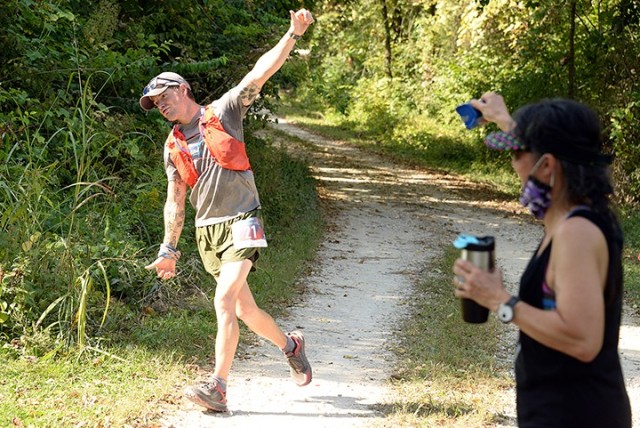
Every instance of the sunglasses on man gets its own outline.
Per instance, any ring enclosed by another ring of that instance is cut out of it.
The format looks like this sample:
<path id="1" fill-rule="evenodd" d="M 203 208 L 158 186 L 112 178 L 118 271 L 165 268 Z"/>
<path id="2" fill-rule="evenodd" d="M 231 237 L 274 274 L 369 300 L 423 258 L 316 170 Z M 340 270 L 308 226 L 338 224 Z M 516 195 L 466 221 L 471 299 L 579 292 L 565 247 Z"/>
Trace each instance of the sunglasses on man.
<path id="1" fill-rule="evenodd" d="M 151 90 L 155 90 L 156 88 L 160 88 L 170 86 L 179 86 L 182 82 L 175 80 L 160 77 L 156 77 L 144 88 L 143 92 L 143 96 L 150 92 Z"/>

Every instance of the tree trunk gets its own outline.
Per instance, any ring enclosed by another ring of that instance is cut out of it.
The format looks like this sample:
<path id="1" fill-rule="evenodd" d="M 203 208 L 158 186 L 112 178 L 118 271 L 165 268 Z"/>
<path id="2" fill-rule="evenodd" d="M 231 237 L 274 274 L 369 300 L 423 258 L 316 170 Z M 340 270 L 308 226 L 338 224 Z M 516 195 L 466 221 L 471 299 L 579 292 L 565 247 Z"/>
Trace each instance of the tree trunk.
<path id="1" fill-rule="evenodd" d="M 570 26 L 569 39 L 568 68 L 568 97 L 573 99 L 576 95 L 576 85 L 575 52 L 575 38 L 576 22 L 577 4 L 577 0 L 571 0 L 570 5 Z"/>
<path id="2" fill-rule="evenodd" d="M 386 0 L 380 0 L 382 8 L 382 17 L 384 25 L 385 35 L 385 57 L 386 73 L 389 78 L 393 78 L 392 67 L 392 55 L 391 42 L 390 25 L 388 17 L 388 12 L 387 7 Z"/>

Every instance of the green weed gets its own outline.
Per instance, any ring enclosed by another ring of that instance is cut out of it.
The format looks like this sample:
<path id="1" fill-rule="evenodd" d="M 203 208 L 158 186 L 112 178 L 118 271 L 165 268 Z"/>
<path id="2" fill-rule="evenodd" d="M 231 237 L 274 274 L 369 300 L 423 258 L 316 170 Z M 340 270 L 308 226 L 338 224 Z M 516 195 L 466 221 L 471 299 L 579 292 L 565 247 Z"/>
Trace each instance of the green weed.
<path id="1" fill-rule="evenodd" d="M 624 274 L 625 300 L 635 314 L 640 314 L 640 215 L 635 209 L 627 208 L 623 208 L 619 215 L 623 228 L 625 238 L 624 261 Z"/>
<path id="2" fill-rule="evenodd" d="M 76 426 L 85 424 L 107 426 L 148 426 L 148 419 L 157 414 L 157 403 L 175 401 L 173 386 L 182 381 L 189 375 L 189 368 L 171 352 L 147 351 L 142 347 L 131 346 L 127 348 L 112 348 L 108 353 L 93 352 L 79 357 L 72 355 L 44 361 L 36 358 L 16 358 L 14 353 L 5 349 L 0 354 L 6 362 L 0 369 L 0 375 L 4 381 L 0 384 L 0 398 L 4 404 L 0 408 L 0 423 L 4 426 L 27 426 L 50 427 Z M 111 354 L 119 355 L 115 359 Z"/>
<path id="3" fill-rule="evenodd" d="M 498 322 L 492 317 L 486 324 L 467 324 L 462 321 L 459 301 L 453 296 L 451 280 L 451 267 L 459 252 L 449 247 L 428 269 L 430 273 L 411 297 L 411 315 L 402 326 L 403 336 L 401 346 L 396 349 L 400 361 L 393 383 L 395 400 L 382 407 L 393 426 L 444 426 L 473 427 L 487 426 L 506 417 L 502 412 L 503 403 L 496 402 L 494 391 L 510 388 L 512 381 L 509 373 L 510 365 L 496 361 L 500 334 Z"/>

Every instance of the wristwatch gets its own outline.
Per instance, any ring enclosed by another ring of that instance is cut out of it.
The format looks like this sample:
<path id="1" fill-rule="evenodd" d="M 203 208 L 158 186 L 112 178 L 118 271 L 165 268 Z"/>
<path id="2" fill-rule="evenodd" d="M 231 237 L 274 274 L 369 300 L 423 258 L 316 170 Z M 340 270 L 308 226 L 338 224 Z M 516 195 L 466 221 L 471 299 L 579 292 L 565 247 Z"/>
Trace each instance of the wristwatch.
<path id="1" fill-rule="evenodd" d="M 521 300 L 517 296 L 513 296 L 505 303 L 501 303 L 497 311 L 497 315 L 500 320 L 504 323 L 509 323 L 513 320 L 514 316 L 514 306 Z"/>
<path id="2" fill-rule="evenodd" d="M 289 32 L 289 37 L 297 41 L 298 40 L 302 37 L 301 35 L 297 35 L 293 33 L 293 31 Z"/>

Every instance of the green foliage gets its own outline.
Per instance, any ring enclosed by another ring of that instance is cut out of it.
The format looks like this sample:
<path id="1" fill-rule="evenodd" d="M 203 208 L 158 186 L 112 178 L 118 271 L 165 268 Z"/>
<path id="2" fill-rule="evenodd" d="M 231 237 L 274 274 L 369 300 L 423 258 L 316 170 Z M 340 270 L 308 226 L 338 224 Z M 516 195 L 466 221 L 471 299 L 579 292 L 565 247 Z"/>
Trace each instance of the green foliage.
<path id="1" fill-rule="evenodd" d="M 640 172 L 637 167 L 640 163 L 640 147 L 637 143 L 640 136 L 640 132 L 637 128 L 638 121 L 640 120 L 640 93 L 636 101 L 632 101 L 628 105 L 614 109 L 611 113 L 610 134 L 612 143 L 612 149 L 617 158 L 614 162 L 614 169 L 616 172 L 618 193 L 625 202 L 632 204 L 638 204 L 640 201 Z"/>
<path id="2" fill-rule="evenodd" d="M 24 285 L 24 277 L 27 272 L 24 265 L 18 262 L 9 270 L 0 269 L 0 325 L 4 329 L 11 329 L 16 322 L 23 316 L 28 304 L 28 291 Z"/>
<path id="3" fill-rule="evenodd" d="M 624 265 L 625 291 L 625 300 L 635 314 L 640 313 L 640 219 L 640 215 L 637 210 L 626 208 L 620 214 L 621 221 L 623 228 L 625 239 Z"/>
<path id="4" fill-rule="evenodd" d="M 357 131 L 363 131 L 373 135 L 382 135 L 395 127 L 403 113 L 406 115 L 407 111 L 402 104 L 398 102 L 397 92 L 394 87 L 393 82 L 386 78 L 381 78 L 377 81 L 371 80 L 360 80 L 352 90 L 354 99 L 367 99 L 366 103 L 353 103 L 347 113 L 351 116 L 359 117 Z M 393 110 L 406 110 L 403 112 Z"/>
<path id="5" fill-rule="evenodd" d="M 361 133 L 372 133 L 380 137 L 375 140 L 394 139 L 398 125 L 410 123 L 415 115 L 425 114 L 444 124 L 455 122 L 452 112 L 456 105 L 491 90 L 500 92 L 512 109 L 545 97 L 573 97 L 589 104 L 601 115 L 608 149 L 616 154 L 615 177 L 621 199 L 636 204 L 640 178 L 635 170 L 637 132 L 633 122 L 637 116 L 637 104 L 640 100 L 638 64 L 640 28 L 637 4 L 625 0 L 577 1 L 576 16 L 571 16 L 569 3 L 546 0 L 524 2 L 515 0 L 465 1 L 442 0 L 424 1 L 385 0 L 390 23 L 393 81 L 381 85 L 388 77 L 385 70 L 385 35 L 380 0 L 356 0 L 345 2 L 326 0 L 319 4 L 318 21 L 309 62 L 310 87 L 298 95 L 323 100 L 328 111 L 337 111 Z M 414 133 L 409 142 L 414 146 L 431 147 L 430 131 Z M 404 108 L 391 107 L 404 101 Z"/>
<path id="6" fill-rule="evenodd" d="M 142 88 L 153 75 L 168 69 L 184 74 L 202 102 L 212 101 L 240 80 L 264 51 L 272 46 L 288 28 L 288 10 L 300 7 L 297 1 L 208 2 L 195 3 L 184 0 L 149 4 L 124 0 L 102 0 L 98 2 L 11 0 L 3 3 L 0 36 L 4 48 L 0 54 L 0 258 L 0 339 L 20 341 L 24 353 L 42 354 L 65 346 L 93 347 L 107 328 L 113 325 L 107 314 L 114 299 L 136 305 L 156 285 L 144 267 L 155 253 L 163 232 L 162 211 L 166 181 L 162 167 L 162 145 L 169 128 L 159 114 L 144 114 L 137 103 Z M 292 68 L 292 72 L 266 85 L 256 109 L 262 108 L 280 85 L 293 85 L 302 75 Z M 179 287 L 201 283 L 205 276 L 199 263 L 184 264 Z M 181 249 L 186 258 L 198 256 L 194 243 L 186 239 Z M 274 207 L 272 217 L 278 218 L 286 203 Z M 193 224 L 187 223 L 182 235 L 193 236 Z"/>

